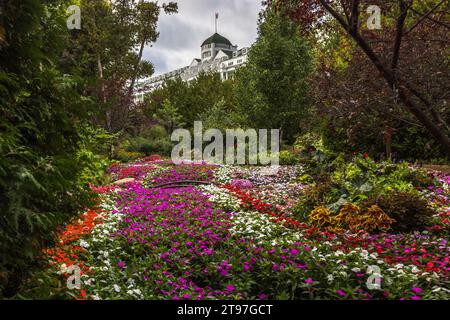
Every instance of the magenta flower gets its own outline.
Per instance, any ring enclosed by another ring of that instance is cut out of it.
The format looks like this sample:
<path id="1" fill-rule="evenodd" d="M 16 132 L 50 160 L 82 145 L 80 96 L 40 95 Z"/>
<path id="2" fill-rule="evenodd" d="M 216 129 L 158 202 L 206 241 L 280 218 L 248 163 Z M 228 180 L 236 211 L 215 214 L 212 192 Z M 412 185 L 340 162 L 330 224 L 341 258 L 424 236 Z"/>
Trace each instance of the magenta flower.
<path id="1" fill-rule="evenodd" d="M 308 284 L 314 283 L 314 280 L 310 278 L 303 281 Z"/>
<path id="2" fill-rule="evenodd" d="M 417 287 L 413 287 L 412 290 L 414 293 L 419 294 L 423 292 L 423 290 L 421 288 Z"/>
<path id="3" fill-rule="evenodd" d="M 235 286 L 231 285 L 227 285 L 226 287 L 226 291 L 228 291 L 230 293 L 234 291 L 235 290 Z"/>
<path id="4" fill-rule="evenodd" d="M 121 261 L 119 261 L 117 265 L 118 265 L 118 267 L 123 269 L 124 267 L 125 269 L 125 262 Z"/>
<path id="5" fill-rule="evenodd" d="M 421 297 L 417 296 L 411 296 L 410 299 L 413 300 L 421 300 Z"/>
<path id="6" fill-rule="evenodd" d="M 260 297 L 258 298 L 262 300 L 267 298 L 267 295 L 263 293 L 260 293 L 258 297 Z"/>
<path id="7" fill-rule="evenodd" d="M 337 293 L 342 296 L 346 296 L 346 293 L 344 291 L 340 290 L 336 290 Z"/>

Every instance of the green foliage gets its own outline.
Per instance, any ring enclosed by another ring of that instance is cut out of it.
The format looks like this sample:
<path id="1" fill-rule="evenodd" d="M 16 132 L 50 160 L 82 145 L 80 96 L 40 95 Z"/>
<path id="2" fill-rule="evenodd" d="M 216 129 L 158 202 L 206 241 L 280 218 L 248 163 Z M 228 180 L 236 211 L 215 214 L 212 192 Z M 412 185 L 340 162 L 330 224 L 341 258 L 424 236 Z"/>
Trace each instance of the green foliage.
<path id="1" fill-rule="evenodd" d="M 169 99 L 165 99 L 162 104 L 162 108 L 157 110 L 156 115 L 156 119 L 157 119 L 162 123 L 163 123 L 169 132 L 171 132 L 177 127 L 179 127 L 183 125 L 183 121 L 182 117 L 179 113 L 178 108 L 173 105 L 172 104 Z"/>
<path id="2" fill-rule="evenodd" d="M 172 150 L 173 146 L 172 142 L 167 138 L 163 139 L 153 140 L 148 139 L 141 136 L 139 136 L 129 140 L 129 143 L 126 149 L 129 152 L 135 152 L 143 154 L 147 156 L 154 154 L 158 154 L 166 156 L 170 155 Z"/>
<path id="3" fill-rule="evenodd" d="M 404 220 L 410 209 L 411 226 L 423 227 L 423 221 L 419 217 L 428 215 L 426 207 L 426 202 L 419 194 L 416 188 L 435 184 L 433 178 L 424 171 L 409 168 L 407 163 L 397 164 L 389 162 L 377 163 L 367 157 L 354 157 L 352 161 L 348 161 L 344 155 L 340 155 L 331 160 L 328 155 L 323 157 L 324 161 L 309 160 L 302 178 L 308 182 L 315 181 L 305 191 L 294 208 L 294 213 L 300 220 L 304 220 L 307 214 L 316 207 L 323 206 L 335 213 L 346 203 L 352 203 L 366 207 L 371 207 L 363 204 L 372 199 L 378 200 L 370 203 L 379 205 L 391 218 L 399 219 L 400 229 L 405 226 Z M 409 207 L 415 198 L 417 206 Z M 398 207 L 394 207 L 393 203 L 398 198 Z"/>
<path id="4" fill-rule="evenodd" d="M 421 231 L 429 224 L 430 220 L 434 213 L 433 209 L 431 209 L 426 199 L 422 198 L 419 194 L 404 192 L 394 192 L 378 197 L 371 198 L 366 201 L 366 204 L 376 204 L 387 214 L 396 221 L 392 227 L 394 231 L 404 232 Z"/>
<path id="5" fill-rule="evenodd" d="M 159 125 L 155 125 L 141 132 L 141 136 L 142 136 L 148 139 L 152 140 L 167 139 L 168 135 L 169 135 L 167 131 L 163 126 Z"/>
<path id="6" fill-rule="evenodd" d="M 279 161 L 281 165 L 294 165 L 299 163 L 299 157 L 293 153 L 287 150 L 284 150 L 279 153 Z"/>
<path id="7" fill-rule="evenodd" d="M 65 13 L 57 8 L 66 1 L 53 1 L 47 5 L 38 0 L 26 0 L 18 2 L 9 0 L 0 13 L 0 21 L 8 26 L 5 36 L 5 41 L 0 43 L 0 248 L 1 255 L 0 266 L 0 297 L 8 297 L 15 294 L 28 274 L 36 265 L 36 258 L 40 253 L 41 248 L 52 241 L 52 231 L 66 221 L 81 208 L 92 204 L 92 196 L 86 185 L 81 183 L 86 159 L 79 157 L 83 140 L 77 128 L 80 121 L 88 117 L 88 110 L 91 106 L 90 101 L 82 98 L 79 92 L 79 79 L 69 75 L 63 75 L 56 66 L 56 59 L 60 57 L 68 36 L 65 20 Z"/>
<path id="8" fill-rule="evenodd" d="M 277 128 L 281 129 L 284 140 L 291 143 L 299 130 L 301 122 L 309 110 L 308 92 L 309 87 L 306 79 L 312 70 L 312 59 L 308 42 L 302 37 L 297 26 L 286 19 L 281 18 L 271 10 L 266 10 L 259 25 L 259 37 L 249 53 L 249 60 L 247 66 L 237 73 L 236 77 L 238 81 L 238 96 L 240 109 L 245 111 L 253 127 L 262 128 Z"/>
<path id="9" fill-rule="evenodd" d="M 325 151 L 323 144 L 323 143 L 321 135 L 313 132 L 308 132 L 298 136 L 295 141 L 294 146 L 295 148 L 300 149 L 302 153 L 309 152 L 319 150 Z"/>
<path id="10" fill-rule="evenodd" d="M 202 119 L 203 123 L 203 129 L 206 130 L 212 128 L 221 130 L 224 134 L 227 129 L 243 128 L 247 122 L 244 115 L 228 105 L 224 98 L 223 98 L 213 104 L 212 108 L 206 111 L 200 115 L 200 119 Z"/>
<path id="11" fill-rule="evenodd" d="M 329 176 L 324 176 L 321 180 L 316 182 L 307 187 L 293 208 L 292 211 L 296 219 L 300 221 L 308 222 L 308 215 L 317 207 L 323 204 L 328 203 L 335 203 L 337 199 L 339 199 L 340 195 L 337 189 L 333 185 Z"/>
<path id="12" fill-rule="evenodd" d="M 93 184 L 100 185 L 108 182 L 107 177 L 108 176 L 104 174 L 111 164 L 111 162 L 107 156 L 105 156 L 109 151 L 109 147 L 113 142 L 116 137 L 107 133 L 103 128 L 96 128 L 88 124 L 86 124 L 79 127 L 80 136 L 79 147 L 76 158 L 83 166 L 83 169 L 80 175 L 80 183 L 83 185 Z"/>
<path id="13" fill-rule="evenodd" d="M 173 79 L 166 81 L 163 87 L 150 93 L 146 99 L 145 114 L 152 116 L 156 114 L 156 121 L 164 117 L 163 124 L 167 122 L 167 114 L 171 114 L 172 118 L 176 119 L 177 125 L 183 125 L 187 128 L 192 128 L 195 120 L 208 120 L 209 116 L 213 117 L 219 106 L 221 110 L 236 110 L 234 85 L 232 81 L 226 81 L 222 82 L 219 74 L 215 73 L 210 74 L 202 73 L 195 79 L 189 83 L 184 82 L 179 78 Z M 161 111 L 157 111 L 166 109 L 166 116 L 162 116 Z M 229 114 L 221 121 L 227 121 Z M 220 105 L 220 101 L 225 101 L 224 105 Z"/>

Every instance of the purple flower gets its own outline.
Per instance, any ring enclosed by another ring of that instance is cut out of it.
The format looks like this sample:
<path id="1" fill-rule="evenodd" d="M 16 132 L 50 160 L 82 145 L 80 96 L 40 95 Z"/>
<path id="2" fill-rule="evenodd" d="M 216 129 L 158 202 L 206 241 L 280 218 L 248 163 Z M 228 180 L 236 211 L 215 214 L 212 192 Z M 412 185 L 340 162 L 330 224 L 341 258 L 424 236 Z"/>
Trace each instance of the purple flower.
<path id="1" fill-rule="evenodd" d="M 417 296 L 411 296 L 410 299 L 413 300 L 421 300 L 421 297 Z"/>
<path id="2" fill-rule="evenodd" d="M 117 265 L 118 265 L 118 267 L 123 269 L 124 267 L 125 269 L 125 262 L 121 261 L 119 261 Z"/>
<path id="3" fill-rule="evenodd" d="M 228 291 L 230 293 L 234 291 L 235 290 L 235 286 L 231 285 L 227 285 L 226 287 L 226 291 Z"/>
<path id="4" fill-rule="evenodd" d="M 261 293 L 257 296 L 260 297 L 258 298 L 262 300 L 267 298 L 267 295 L 263 293 Z"/>
<path id="5" fill-rule="evenodd" d="M 344 291 L 340 290 L 336 290 L 337 293 L 342 296 L 346 296 L 346 293 Z"/>
<path id="6" fill-rule="evenodd" d="M 423 292 L 423 290 L 421 288 L 417 287 L 413 287 L 412 290 L 414 293 L 419 294 Z"/>
<path id="7" fill-rule="evenodd" d="M 314 283 L 314 280 L 310 278 L 303 281 L 308 284 Z"/>

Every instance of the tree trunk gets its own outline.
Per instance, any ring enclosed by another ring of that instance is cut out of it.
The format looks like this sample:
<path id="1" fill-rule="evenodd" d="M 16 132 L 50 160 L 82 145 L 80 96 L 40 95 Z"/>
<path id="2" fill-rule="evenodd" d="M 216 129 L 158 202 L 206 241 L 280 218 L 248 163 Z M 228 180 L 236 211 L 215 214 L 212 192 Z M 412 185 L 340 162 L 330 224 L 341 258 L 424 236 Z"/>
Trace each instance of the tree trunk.
<path id="1" fill-rule="evenodd" d="M 101 102 L 102 100 L 103 107 L 106 107 L 106 103 L 107 103 L 104 80 L 103 72 L 103 68 L 101 59 L 100 54 L 97 54 L 97 58 L 98 74 L 100 82 Z M 108 133 L 112 133 L 112 123 L 111 114 L 110 110 L 106 110 L 106 126 Z M 114 153 L 114 146 L 112 142 L 110 145 L 110 158 L 112 158 Z"/>
<path id="2" fill-rule="evenodd" d="M 137 77 L 138 73 L 138 69 L 141 61 L 142 60 L 143 52 L 145 45 L 146 40 L 144 36 L 144 39 L 142 40 L 138 56 L 137 62 L 135 66 L 134 72 L 131 81 L 128 92 L 128 97 L 131 99 L 132 96 L 134 91 L 134 87 Z"/>

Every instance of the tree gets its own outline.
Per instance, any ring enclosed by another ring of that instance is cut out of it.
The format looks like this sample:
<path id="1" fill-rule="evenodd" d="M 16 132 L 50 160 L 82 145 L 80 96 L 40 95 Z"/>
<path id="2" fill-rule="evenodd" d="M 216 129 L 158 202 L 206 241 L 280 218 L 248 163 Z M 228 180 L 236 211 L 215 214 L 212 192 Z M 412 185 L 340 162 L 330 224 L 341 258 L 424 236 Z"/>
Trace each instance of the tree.
<path id="1" fill-rule="evenodd" d="M 233 110 L 236 104 L 235 99 L 234 83 L 232 80 L 222 81 L 218 73 L 200 73 L 197 78 L 188 83 L 179 78 L 171 79 L 167 80 L 162 87 L 153 91 L 146 97 L 145 107 L 148 111 L 145 113 L 153 116 L 159 109 L 163 108 L 163 103 L 167 98 L 170 102 L 178 111 L 182 118 L 186 128 L 192 128 L 195 121 L 204 119 L 206 114 L 208 114 L 215 104 L 223 99 L 228 110 Z"/>
<path id="2" fill-rule="evenodd" d="M 329 147 L 333 148 L 339 151 L 348 151 L 363 150 L 377 157 L 383 153 L 389 158 L 393 152 L 403 159 L 412 158 L 419 158 L 423 159 L 436 158 L 444 155 L 439 145 L 424 127 L 411 113 L 407 112 L 400 101 L 385 84 L 383 78 L 374 76 L 377 72 L 374 66 L 367 64 L 367 59 L 363 52 L 346 37 L 338 32 L 328 32 L 326 40 L 316 44 L 316 71 L 312 79 L 313 94 L 316 111 L 316 121 L 310 121 L 316 129 L 321 128 Z M 420 46 L 420 52 L 415 51 L 419 48 L 415 43 L 415 50 L 409 50 L 407 43 L 405 47 L 404 59 L 411 62 L 415 59 L 422 60 L 421 65 L 422 71 L 418 75 L 413 63 L 403 70 L 408 77 L 427 85 L 427 91 L 431 101 L 438 107 L 444 115 L 450 116 L 449 112 L 442 112 L 446 108 L 445 103 L 447 98 L 442 93 L 450 91 L 450 85 L 447 80 L 450 76 L 450 68 L 445 67 L 450 61 L 442 50 L 441 46 L 435 43 L 425 46 Z M 427 83 L 428 74 L 436 74 L 431 83 Z M 418 33 L 423 37 L 427 34 Z"/>
<path id="3" fill-rule="evenodd" d="M 79 78 L 64 73 L 58 68 L 58 58 L 62 56 L 64 46 L 68 43 L 69 35 L 66 25 L 65 11 L 60 8 L 67 8 L 68 2 L 60 0 L 47 1 L 35 0 L 7 0 L 2 2 L 0 14 L 0 23 L 4 31 L 0 45 L 0 257 L 0 297 L 9 297 L 14 295 L 32 268 L 37 266 L 36 258 L 45 244 L 52 240 L 53 231 L 83 207 L 90 205 L 88 188 L 80 180 L 85 164 L 78 156 L 82 142 L 77 125 L 87 120 L 90 101 L 81 95 Z"/>
<path id="4" fill-rule="evenodd" d="M 284 138 L 289 142 L 293 142 L 294 136 L 299 132 L 301 120 L 310 107 L 308 96 L 309 89 L 307 79 L 312 70 L 312 58 L 308 42 L 302 38 L 297 26 L 291 22 L 278 16 L 269 8 L 262 16 L 259 25 L 259 35 L 249 54 L 248 65 L 237 74 L 237 81 L 241 83 L 237 95 L 241 105 L 240 109 L 248 114 L 248 118 L 255 127 L 263 128 L 280 129 Z M 250 100 L 245 101 L 245 97 Z"/>
<path id="5" fill-rule="evenodd" d="M 160 120 L 165 126 L 168 132 L 171 133 L 175 128 L 183 125 L 183 120 L 177 108 L 172 105 L 169 99 L 165 99 L 162 104 L 162 108 L 157 110 L 155 117 L 155 118 Z"/>
<path id="6" fill-rule="evenodd" d="M 127 128 L 131 115 L 136 109 L 133 99 L 133 91 L 136 79 L 151 76 L 154 71 L 153 65 L 148 61 L 142 60 L 144 47 L 157 40 L 158 36 L 157 27 L 160 11 L 170 14 L 177 12 L 177 4 L 172 2 L 161 4 L 155 1 L 147 2 L 140 0 L 84 0 L 80 2 L 83 15 L 82 30 L 73 36 L 71 49 L 65 54 L 71 58 L 69 64 L 72 68 L 77 67 L 82 77 L 89 79 L 86 83 L 86 91 L 97 100 L 98 105 L 102 112 L 95 119 L 97 123 L 101 123 L 109 133 L 116 133 Z"/>
<path id="7" fill-rule="evenodd" d="M 449 13 L 443 7 L 449 0 L 433 0 L 425 1 L 403 0 L 387 1 L 345 0 L 340 1 L 318 0 L 276 0 L 278 1 L 268 1 L 269 6 L 274 6 L 279 14 L 290 17 L 290 19 L 300 24 L 305 32 L 316 30 L 321 26 L 325 28 L 334 27 L 336 23 L 341 27 L 341 31 L 351 38 L 366 56 L 384 80 L 386 85 L 399 99 L 407 112 L 411 113 L 428 131 L 441 146 L 446 153 L 450 156 L 450 129 L 444 114 L 439 111 L 438 107 L 431 102 L 427 90 L 414 78 L 410 79 L 404 69 L 408 67 L 408 62 L 404 58 L 405 44 L 428 43 L 435 41 L 448 44 L 448 23 Z M 382 30 L 379 32 L 367 29 L 364 18 L 364 11 L 366 5 L 378 5 L 385 14 L 385 20 L 392 26 L 388 32 Z M 433 36 L 419 39 L 412 37 L 421 28 L 428 29 Z M 416 69 L 422 69 L 418 60 L 414 60 Z M 436 30 L 446 30 L 436 33 L 444 37 L 434 37 Z M 428 74 L 427 77 L 433 78 L 434 74 Z"/>

